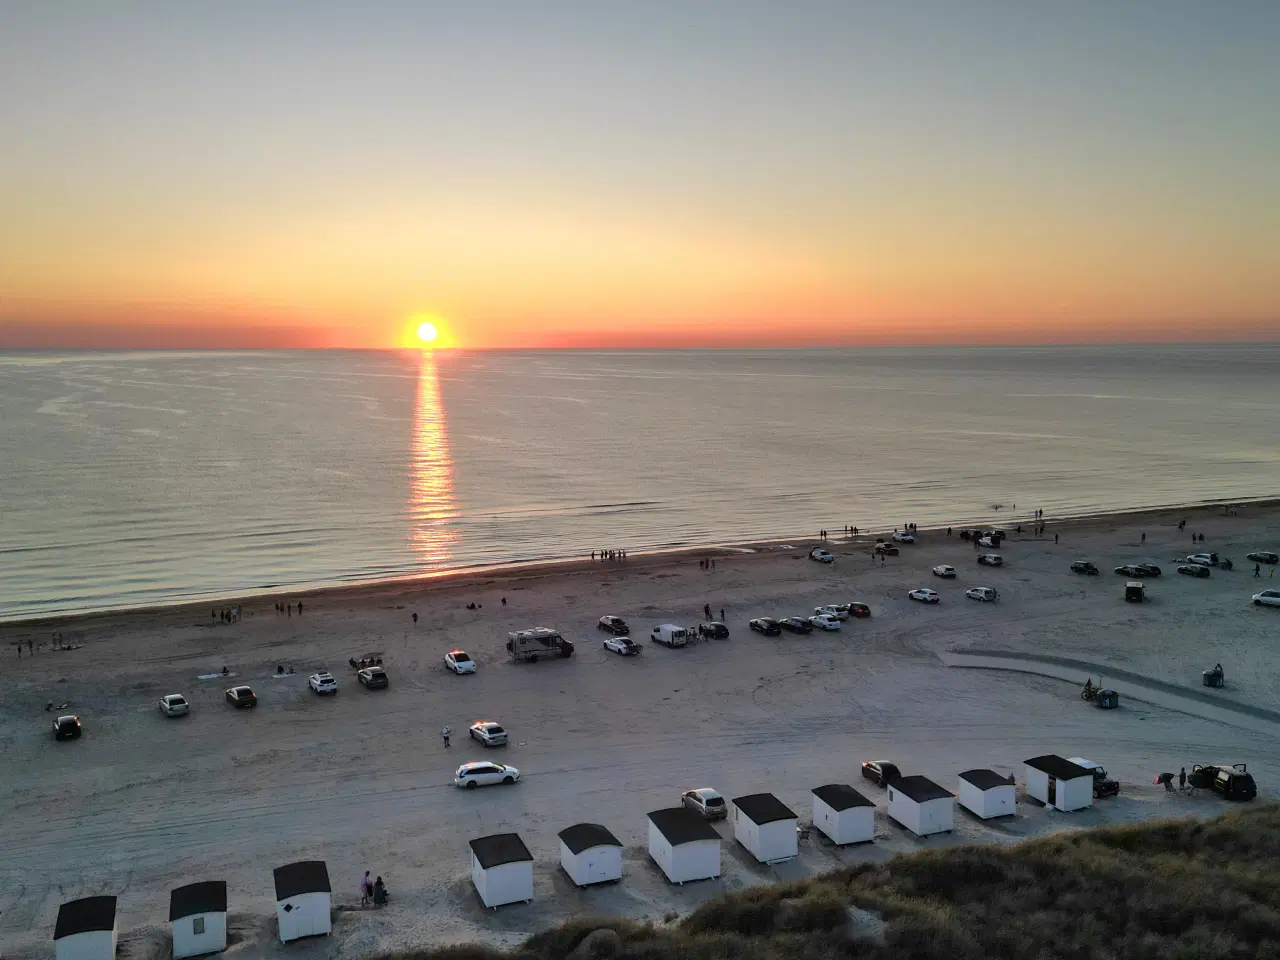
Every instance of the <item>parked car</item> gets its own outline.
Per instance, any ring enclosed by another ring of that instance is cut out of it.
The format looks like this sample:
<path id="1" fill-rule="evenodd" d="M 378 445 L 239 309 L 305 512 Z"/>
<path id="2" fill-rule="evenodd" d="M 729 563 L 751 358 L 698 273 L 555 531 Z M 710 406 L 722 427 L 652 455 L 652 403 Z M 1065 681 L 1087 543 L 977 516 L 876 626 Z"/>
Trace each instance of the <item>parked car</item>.
<path id="1" fill-rule="evenodd" d="M 848 619 L 850 615 L 847 605 L 835 605 L 830 604 L 819 606 L 814 608 L 813 615 L 828 615 L 840 620 Z"/>
<path id="2" fill-rule="evenodd" d="M 159 699 L 159 709 L 166 716 L 170 717 L 183 716 L 188 714 L 190 709 L 190 705 L 181 694 L 168 694 Z"/>
<path id="3" fill-rule="evenodd" d="M 950 565 L 943 564 L 932 567 L 932 574 L 941 578 L 951 579 L 956 577 L 956 571 L 954 567 Z"/>
<path id="4" fill-rule="evenodd" d="M 328 672 L 322 672 L 311 675 L 308 679 L 308 683 L 311 689 L 318 695 L 332 695 L 338 693 L 338 684 L 334 677 Z"/>
<path id="5" fill-rule="evenodd" d="M 474 722 L 469 726 L 469 736 L 487 747 L 507 745 L 508 741 L 507 731 L 497 722 L 483 720 Z"/>
<path id="6" fill-rule="evenodd" d="M 1075 561 L 1070 564 L 1070 570 L 1073 572 L 1086 575 L 1099 575 L 1099 568 L 1093 563 L 1089 561 Z"/>
<path id="7" fill-rule="evenodd" d="M 879 542 L 874 546 L 874 554 L 881 555 L 896 556 L 900 553 L 899 548 L 889 543 Z"/>
<path id="8" fill-rule="evenodd" d="M 1081 757 L 1072 757 L 1069 761 L 1091 772 L 1093 776 L 1093 797 L 1102 798 L 1119 795 L 1119 782 L 1109 778 L 1106 769 L 1099 764 Z"/>
<path id="9" fill-rule="evenodd" d="M 237 708 L 255 708 L 258 698 L 248 685 L 240 685 L 226 689 L 225 694 L 227 701 Z"/>
<path id="10" fill-rule="evenodd" d="M 614 652 L 620 655 L 627 656 L 638 655 L 642 650 L 641 646 L 635 643 L 628 637 L 611 636 L 603 641 L 603 648 L 608 651 Z"/>
<path id="11" fill-rule="evenodd" d="M 689 642 L 689 631 L 681 626 L 669 623 L 656 625 L 652 628 L 650 638 L 652 642 L 672 648 L 686 646 Z"/>
<path id="12" fill-rule="evenodd" d="M 891 782 L 901 777 L 900 769 L 894 763 L 883 761 L 874 760 L 861 762 L 861 771 L 863 778 L 870 780 L 882 787 L 886 786 Z"/>
<path id="13" fill-rule="evenodd" d="M 978 545 L 985 548 L 994 549 L 999 548 L 1002 538 L 992 536 L 988 534 L 979 538 Z"/>
<path id="14" fill-rule="evenodd" d="M 771 618 L 765 617 L 750 620 L 749 625 L 750 629 L 766 636 L 775 636 L 781 634 L 782 629 L 777 620 Z"/>
<path id="15" fill-rule="evenodd" d="M 1280 606 L 1280 590 L 1272 589 L 1268 589 L 1252 596 L 1252 602 L 1256 605 L 1261 605 Z"/>
<path id="16" fill-rule="evenodd" d="M 512 661 L 535 663 L 542 658 L 560 657 L 567 658 L 573 655 L 575 648 L 573 643 L 561 635 L 556 629 L 544 627 L 537 627 L 521 630 L 509 631 L 506 647 Z"/>
<path id="17" fill-rule="evenodd" d="M 628 624 L 620 617 L 607 615 L 600 618 L 598 622 L 598 629 L 607 631 L 615 635 L 629 635 L 630 632 Z"/>
<path id="18" fill-rule="evenodd" d="M 1254 799 L 1257 793 L 1256 783 L 1248 772 L 1246 764 L 1195 764 L 1187 780 L 1194 787 L 1211 790 L 1222 795 L 1224 799 L 1236 801 L 1246 801 Z"/>
<path id="19" fill-rule="evenodd" d="M 838 631 L 841 627 L 841 622 L 833 616 L 822 614 L 817 614 L 810 617 L 809 621 L 812 626 L 816 628 L 828 631 Z"/>
<path id="20" fill-rule="evenodd" d="M 727 625 L 722 622 L 716 621 L 699 624 L 702 629 L 702 636 L 706 638 L 719 639 L 727 639 L 730 635 Z"/>
<path id="21" fill-rule="evenodd" d="M 1001 555 L 997 554 L 980 554 L 976 557 L 978 565 L 993 566 L 1003 566 L 1003 559 Z"/>
<path id="22" fill-rule="evenodd" d="M 444 665 L 457 675 L 476 673 L 476 664 L 465 651 L 459 649 L 448 652 L 444 658 Z"/>
<path id="23" fill-rule="evenodd" d="M 871 608 L 866 603 L 858 602 L 852 602 L 846 605 L 837 605 L 837 609 L 846 609 L 849 615 L 854 618 L 869 618 L 872 614 Z"/>
<path id="24" fill-rule="evenodd" d="M 895 542 L 905 544 L 913 544 L 916 542 L 914 536 L 910 534 L 902 532 L 895 532 L 892 536 L 892 540 Z"/>
<path id="25" fill-rule="evenodd" d="M 454 780 L 456 786 L 468 788 L 498 784 L 512 784 L 520 780 L 520 771 L 513 766 L 485 761 L 465 763 L 456 769 Z"/>
<path id="26" fill-rule="evenodd" d="M 812 625 L 806 620 L 796 617 L 787 617 L 778 621 L 780 628 L 789 632 L 805 634 L 811 633 L 813 629 Z"/>
<path id="27" fill-rule="evenodd" d="M 814 547 L 809 554 L 809 559 L 819 562 L 829 564 L 834 563 L 835 557 L 827 549 L 820 547 Z"/>
<path id="28" fill-rule="evenodd" d="M 1125 584 L 1125 592 L 1124 596 L 1125 602 L 1135 602 L 1140 603 L 1145 600 L 1145 587 L 1142 582 L 1130 581 Z"/>
<path id="29" fill-rule="evenodd" d="M 1247 558 L 1250 562 L 1269 564 L 1273 565 L 1280 563 L 1280 555 L 1270 552 L 1255 552 L 1247 554 Z"/>
<path id="30" fill-rule="evenodd" d="M 1140 566 L 1133 564 L 1125 564 L 1114 568 L 1114 572 L 1120 575 L 1124 575 L 1128 577 L 1136 577 L 1143 576 L 1143 571 Z"/>
<path id="31" fill-rule="evenodd" d="M 967 590 L 965 596 L 971 599 L 986 602 L 992 602 L 998 600 L 998 592 L 993 588 L 982 586 L 976 586 Z"/>
<path id="32" fill-rule="evenodd" d="M 1185 562 L 1206 566 L 1216 566 L 1226 570 L 1232 569 L 1233 565 L 1229 559 L 1221 556 L 1215 552 L 1208 553 L 1198 553 L 1190 555 L 1185 558 Z"/>
<path id="33" fill-rule="evenodd" d="M 728 808 L 722 795 L 714 789 L 705 787 L 686 791 L 681 794 L 681 802 L 682 806 L 696 811 L 706 819 L 721 819 L 727 816 Z"/>
<path id="34" fill-rule="evenodd" d="M 1201 565 L 1193 564 L 1185 564 L 1177 566 L 1177 573 L 1198 578 L 1210 578 L 1210 568 Z"/>
<path id="35" fill-rule="evenodd" d="M 1162 576 L 1162 571 L 1160 567 L 1153 563 L 1142 562 L 1135 565 L 1139 571 L 1138 575 L 1149 578 L 1158 577 Z"/>
<path id="36" fill-rule="evenodd" d="M 373 666 L 362 669 L 357 674 L 358 682 L 368 689 L 383 689 L 389 687 L 389 678 L 385 671 L 382 667 Z"/>
<path id="37" fill-rule="evenodd" d="M 936 591 L 929 588 L 922 587 L 913 590 L 908 593 L 908 597 L 913 600 L 926 603 L 938 603 L 940 598 Z"/>
<path id="38" fill-rule="evenodd" d="M 63 715 L 52 721 L 53 731 L 55 740 L 64 740 L 81 738 L 82 732 L 81 723 L 76 715 Z"/>

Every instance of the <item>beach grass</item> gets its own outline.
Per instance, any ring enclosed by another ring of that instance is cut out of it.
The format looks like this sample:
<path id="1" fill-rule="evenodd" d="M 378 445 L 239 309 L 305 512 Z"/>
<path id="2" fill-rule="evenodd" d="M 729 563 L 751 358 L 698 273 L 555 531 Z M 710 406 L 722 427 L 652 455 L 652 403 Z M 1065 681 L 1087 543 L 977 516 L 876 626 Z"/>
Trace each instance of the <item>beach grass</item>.
<path id="1" fill-rule="evenodd" d="M 390 954 L 378 960 L 525 960 L 586 960 L 581 941 L 596 930 L 610 929 L 602 955 L 645 960 L 818 960 L 828 958 L 986 960 L 1047 960 L 1051 958 L 1162 960 L 1280 957 L 1280 804 L 1259 804 L 1208 820 L 1176 820 L 1057 834 L 1009 846 L 964 846 L 907 854 L 784 885 L 759 887 L 710 899 L 683 919 L 657 925 L 617 919 L 577 918 L 534 936 L 510 953 L 481 946 L 459 946 Z"/>

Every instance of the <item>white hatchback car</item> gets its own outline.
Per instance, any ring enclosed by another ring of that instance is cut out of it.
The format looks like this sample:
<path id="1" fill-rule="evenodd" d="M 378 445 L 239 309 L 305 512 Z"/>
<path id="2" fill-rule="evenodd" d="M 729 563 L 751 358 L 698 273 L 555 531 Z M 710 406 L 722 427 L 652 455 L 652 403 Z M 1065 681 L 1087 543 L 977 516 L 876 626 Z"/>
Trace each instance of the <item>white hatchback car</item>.
<path id="1" fill-rule="evenodd" d="M 338 693 L 338 685 L 334 677 L 329 672 L 321 672 L 311 675 L 308 679 L 308 683 L 310 687 L 316 694 L 323 695 L 330 695 Z"/>
<path id="2" fill-rule="evenodd" d="M 953 566 L 944 564 L 933 567 L 932 571 L 934 575 L 943 578 L 956 578 L 956 572 Z"/>
<path id="3" fill-rule="evenodd" d="M 840 620 L 833 616 L 825 614 L 817 614 L 808 618 L 808 622 L 814 627 L 820 629 L 830 631 L 835 631 L 840 630 L 841 626 Z"/>
<path id="4" fill-rule="evenodd" d="M 835 618 L 839 620 L 844 620 L 849 618 L 850 612 L 848 605 L 829 605 L 814 607 L 813 615 L 827 615 Z"/>
<path id="5" fill-rule="evenodd" d="M 929 588 L 922 587 L 913 590 L 908 593 L 908 597 L 913 600 L 926 603 L 936 603 L 940 602 L 940 598 L 937 592 Z"/>
<path id="6" fill-rule="evenodd" d="M 603 641 L 603 649 L 625 656 L 629 656 L 638 655 L 641 651 L 641 647 L 626 636 L 611 636 Z"/>
<path id="7" fill-rule="evenodd" d="M 521 778 L 517 767 L 484 761 L 466 763 L 457 768 L 454 779 L 455 786 L 470 788 L 499 784 L 513 784 Z"/>
<path id="8" fill-rule="evenodd" d="M 161 698 L 159 702 L 159 709 L 165 715 L 171 717 L 187 715 L 190 709 L 189 704 L 181 694 L 170 694 Z"/>
<path id="9" fill-rule="evenodd" d="M 915 543 L 915 537 L 911 534 L 900 532 L 895 532 L 892 536 L 892 540 L 897 543 L 910 544 Z"/>
<path id="10" fill-rule="evenodd" d="M 984 602 L 992 602 L 998 600 L 998 592 L 993 588 L 982 586 L 977 586 L 967 590 L 965 594 L 968 598 Z"/>
<path id="11" fill-rule="evenodd" d="M 461 650 L 452 650 L 444 656 L 444 665 L 458 675 L 476 673 L 476 665 L 466 652 Z"/>
<path id="12" fill-rule="evenodd" d="M 1252 600 L 1255 605 L 1261 605 L 1280 606 L 1280 590 L 1272 589 L 1268 589 L 1260 592 L 1252 597 Z"/>

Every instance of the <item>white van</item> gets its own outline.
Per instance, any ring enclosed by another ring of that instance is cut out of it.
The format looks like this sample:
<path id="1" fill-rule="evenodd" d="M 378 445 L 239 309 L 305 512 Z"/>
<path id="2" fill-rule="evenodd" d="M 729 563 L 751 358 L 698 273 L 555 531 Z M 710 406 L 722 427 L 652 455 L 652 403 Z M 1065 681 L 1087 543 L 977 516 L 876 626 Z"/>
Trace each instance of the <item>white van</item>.
<path id="1" fill-rule="evenodd" d="M 651 631 L 651 641 L 660 644 L 670 647 L 677 647 L 686 645 L 689 641 L 689 633 L 686 628 L 671 623 L 654 626 Z"/>

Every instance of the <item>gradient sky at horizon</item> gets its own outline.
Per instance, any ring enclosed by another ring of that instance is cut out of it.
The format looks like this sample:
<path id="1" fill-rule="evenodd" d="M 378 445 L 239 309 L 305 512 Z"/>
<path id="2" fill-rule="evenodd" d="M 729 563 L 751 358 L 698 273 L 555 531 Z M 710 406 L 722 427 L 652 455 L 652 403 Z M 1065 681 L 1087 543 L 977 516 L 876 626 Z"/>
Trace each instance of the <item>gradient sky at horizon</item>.
<path id="1" fill-rule="evenodd" d="M 0 346 L 401 346 L 415 314 L 439 314 L 449 341 L 466 347 L 1275 339 L 1280 325 L 1280 3 L 1131 0 L 1061 4 L 942 0 L 863 2 L 432 3 L 227 2 L 116 2 L 0 5 Z"/>

